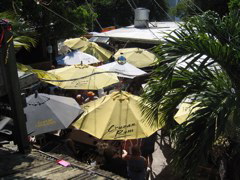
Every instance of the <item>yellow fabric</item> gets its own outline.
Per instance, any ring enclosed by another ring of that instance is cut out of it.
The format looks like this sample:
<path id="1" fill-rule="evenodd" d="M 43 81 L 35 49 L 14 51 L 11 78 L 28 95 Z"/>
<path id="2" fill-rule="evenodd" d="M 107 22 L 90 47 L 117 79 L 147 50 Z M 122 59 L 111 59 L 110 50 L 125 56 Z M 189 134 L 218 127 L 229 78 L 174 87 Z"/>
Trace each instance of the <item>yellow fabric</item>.
<path id="1" fill-rule="evenodd" d="M 30 72 L 36 74 L 38 78 L 39 78 L 44 81 L 44 79 L 51 80 L 58 80 L 62 79 L 58 76 L 43 70 L 33 69 L 31 66 L 18 63 L 17 62 L 17 66 L 18 70 L 20 70 L 24 72 Z"/>
<path id="2" fill-rule="evenodd" d="M 102 88 L 119 82 L 119 81 L 116 74 L 114 73 L 105 73 L 105 71 L 99 68 L 93 67 L 94 66 L 82 65 L 73 65 L 71 66 L 65 66 L 65 67 L 52 70 L 49 70 L 48 72 L 55 75 L 59 76 L 61 79 L 66 80 L 81 78 L 81 79 L 71 81 L 59 82 L 48 81 L 50 82 L 47 82 L 65 89 L 86 89 L 93 90 L 102 89 Z"/>
<path id="3" fill-rule="evenodd" d="M 104 96 L 99 99 L 95 100 L 83 105 L 84 113 L 73 125 L 73 126 L 90 134 L 100 139 L 109 140 L 121 140 L 141 138 L 148 137 L 162 127 L 150 127 L 148 123 L 147 124 L 144 117 L 142 114 L 141 109 L 139 105 L 141 98 L 123 91 L 119 92 L 114 92 L 109 95 Z"/>
<path id="4" fill-rule="evenodd" d="M 94 56 L 99 60 L 102 61 L 107 61 L 113 54 L 112 52 L 104 48 L 93 42 L 89 42 L 87 38 L 81 37 L 80 38 L 76 38 L 68 39 L 64 41 L 64 45 L 65 45 L 74 50 L 79 49 L 81 51 Z"/>
<path id="5" fill-rule="evenodd" d="M 88 43 L 88 39 L 84 37 L 79 37 L 81 38 L 74 38 L 68 39 L 64 41 L 64 45 L 65 45 L 72 49 L 78 49 L 82 47 L 87 45 Z"/>
<path id="6" fill-rule="evenodd" d="M 178 111 L 175 115 L 174 117 L 175 121 L 179 124 L 181 124 L 186 121 L 187 121 L 188 118 L 191 117 L 191 113 L 196 111 L 201 108 L 199 107 L 195 107 L 200 103 L 193 103 L 195 104 L 189 103 L 183 102 L 185 103 L 181 103 Z"/>
<path id="7" fill-rule="evenodd" d="M 152 53 L 144 49 L 138 48 L 121 48 L 123 49 L 119 49 L 114 55 L 115 60 L 116 59 L 122 54 L 119 53 L 123 53 L 123 55 L 127 60 L 127 62 L 139 68 L 148 67 L 148 66 L 152 66 L 153 64 L 157 59 L 157 57 Z"/>
<path id="8" fill-rule="evenodd" d="M 112 52 L 104 48 L 93 42 L 87 42 L 89 43 L 85 46 L 79 48 L 80 51 L 90 54 L 96 57 L 98 60 L 103 61 L 107 61 L 113 54 Z"/>

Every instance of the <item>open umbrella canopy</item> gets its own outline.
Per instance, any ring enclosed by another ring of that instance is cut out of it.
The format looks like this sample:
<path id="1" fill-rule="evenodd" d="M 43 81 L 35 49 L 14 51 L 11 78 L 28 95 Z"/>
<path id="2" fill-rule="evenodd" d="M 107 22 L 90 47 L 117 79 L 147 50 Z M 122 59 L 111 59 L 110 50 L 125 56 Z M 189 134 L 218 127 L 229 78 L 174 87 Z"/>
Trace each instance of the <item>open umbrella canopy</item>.
<path id="1" fill-rule="evenodd" d="M 80 38 L 76 38 L 68 39 L 64 41 L 64 45 L 65 45 L 74 50 L 79 49 L 81 51 L 94 56 L 99 60 L 101 61 L 105 61 L 109 59 L 113 54 L 112 52 L 104 48 L 93 42 L 89 42 L 87 38 L 81 37 Z"/>
<path id="2" fill-rule="evenodd" d="M 73 51 L 66 54 L 67 55 L 57 57 L 56 60 L 59 65 L 66 65 L 83 64 L 92 64 L 100 62 L 99 60 L 98 60 L 93 56 L 86 53 L 84 53 L 80 51 Z"/>
<path id="3" fill-rule="evenodd" d="M 83 37 L 79 37 L 81 38 L 71 38 L 64 41 L 64 45 L 65 45 L 70 48 L 76 50 L 74 49 L 78 49 L 89 44 L 87 43 L 89 42 L 87 38 Z"/>
<path id="4" fill-rule="evenodd" d="M 109 140 L 121 140 L 141 138 L 148 137 L 162 127 L 150 127 L 146 121 L 141 111 L 140 105 L 139 105 L 141 98 L 124 91 L 120 91 L 118 92 L 114 92 L 109 95 L 104 96 L 99 99 L 90 102 L 83 105 L 82 107 L 85 111 L 79 119 L 72 124 L 73 126 L 90 134 L 100 139 Z"/>
<path id="5" fill-rule="evenodd" d="M 114 55 L 115 60 L 116 59 L 120 56 L 121 56 L 121 52 L 124 55 L 128 63 L 129 63 L 139 68 L 150 67 L 148 66 L 153 66 L 153 64 L 157 59 L 156 55 L 144 49 L 138 48 L 121 48 L 123 49 L 119 49 Z"/>
<path id="6" fill-rule="evenodd" d="M 80 51 L 90 54 L 96 57 L 98 60 L 103 61 L 107 61 L 113 54 L 114 53 L 104 48 L 93 42 L 88 42 L 88 44 L 84 46 L 79 48 Z"/>
<path id="7" fill-rule="evenodd" d="M 179 106 L 179 110 L 177 112 L 174 117 L 175 121 L 179 124 L 181 124 L 186 121 L 191 117 L 191 114 L 201 108 L 196 106 L 200 103 L 184 102 L 182 102 Z"/>
<path id="8" fill-rule="evenodd" d="M 27 97 L 26 99 L 27 105 L 24 109 L 25 115 L 26 113 L 27 121 L 26 125 L 27 127 L 27 131 L 29 135 L 36 135 L 49 132 L 66 128 L 80 115 L 83 111 L 79 106 L 77 102 L 72 98 L 60 96 L 37 93 L 39 94 L 34 94 Z"/>
<path id="9" fill-rule="evenodd" d="M 101 89 L 105 87 L 119 82 L 119 81 L 116 74 L 112 73 L 107 73 L 103 70 L 102 69 L 87 65 L 71 65 L 73 66 L 68 66 L 61 68 L 50 70 L 49 72 L 58 76 L 62 79 L 67 80 L 71 80 L 69 81 L 57 82 L 53 81 L 49 81 L 47 82 L 65 89 L 75 89 L 96 90 Z"/>
<path id="10" fill-rule="evenodd" d="M 41 80 L 45 79 L 52 80 L 58 80 L 62 79 L 58 76 L 43 70 L 33 69 L 31 66 L 18 63 L 17 62 L 17 66 L 18 70 L 25 72 L 30 72 L 36 74 L 38 78 L 42 79 Z"/>
<path id="11" fill-rule="evenodd" d="M 97 67 L 103 69 L 107 71 L 111 71 L 116 72 L 118 77 L 130 78 L 131 79 L 137 76 L 141 75 L 146 74 L 146 72 L 140 69 L 129 63 L 119 64 L 117 61 L 110 63 L 108 63 Z"/>

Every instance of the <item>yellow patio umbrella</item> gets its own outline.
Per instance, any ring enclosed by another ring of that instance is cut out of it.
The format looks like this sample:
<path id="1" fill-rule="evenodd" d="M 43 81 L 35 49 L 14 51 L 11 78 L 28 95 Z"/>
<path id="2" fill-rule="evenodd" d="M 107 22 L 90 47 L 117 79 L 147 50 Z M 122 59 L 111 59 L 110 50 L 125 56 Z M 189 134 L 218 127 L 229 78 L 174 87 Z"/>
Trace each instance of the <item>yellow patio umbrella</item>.
<path id="1" fill-rule="evenodd" d="M 105 87 L 119 82 L 117 75 L 114 73 L 108 73 L 102 69 L 87 65 L 73 65 L 71 66 L 64 66 L 66 67 L 51 70 L 47 71 L 50 73 L 59 76 L 64 81 L 55 82 L 57 81 L 48 81 L 50 82 L 47 82 L 65 89 L 83 89 L 88 90 L 86 89 L 95 90 L 101 89 Z"/>
<path id="2" fill-rule="evenodd" d="M 87 38 L 83 37 L 78 37 L 80 38 L 71 38 L 64 41 L 64 45 L 65 45 L 70 48 L 76 50 L 74 49 L 78 49 L 84 46 L 88 45 L 89 42 Z"/>
<path id="3" fill-rule="evenodd" d="M 38 78 L 41 78 L 39 79 L 44 81 L 44 79 L 51 80 L 58 80 L 62 79 L 58 76 L 43 70 L 41 70 L 35 69 L 28 65 L 20 64 L 22 63 L 17 63 L 17 69 L 22 71 L 25 72 L 30 72 L 36 74 Z"/>
<path id="4" fill-rule="evenodd" d="M 81 38 L 76 38 L 68 39 L 64 41 L 64 45 L 65 45 L 70 48 L 74 50 L 79 49 L 81 51 L 94 56 L 99 60 L 101 61 L 105 61 L 109 59 L 113 54 L 112 52 L 100 46 L 96 43 L 92 42 L 89 42 L 87 38 L 83 37 L 79 37 Z"/>
<path id="5" fill-rule="evenodd" d="M 142 138 L 149 136 L 162 127 L 150 127 L 142 113 L 139 103 L 141 99 L 139 96 L 136 96 L 124 91 L 120 91 L 118 92 L 114 92 L 109 95 L 104 96 L 99 99 L 90 102 L 83 105 L 82 107 L 85 111 L 81 117 L 76 121 L 72 125 L 76 128 L 86 132 L 100 139 L 107 140 L 122 140 Z"/>
<path id="6" fill-rule="evenodd" d="M 138 48 L 121 48 L 123 49 L 119 49 L 114 55 L 115 60 L 116 59 L 120 56 L 121 56 L 123 52 L 123 56 L 126 58 L 127 62 L 135 66 L 136 67 L 141 68 L 146 67 L 153 66 L 153 64 L 157 59 L 156 55 L 144 49 Z"/>
<path id="7" fill-rule="evenodd" d="M 107 61 L 113 54 L 114 53 L 104 48 L 93 42 L 88 42 L 88 44 L 84 46 L 79 48 L 80 51 L 90 54 L 96 57 L 98 60 L 103 61 Z"/>
<path id="8" fill-rule="evenodd" d="M 197 111 L 199 108 L 200 110 L 200 107 L 196 107 L 199 103 L 200 102 L 196 103 L 182 102 L 184 103 L 181 103 L 178 111 L 177 112 L 174 117 L 175 121 L 179 124 L 181 124 L 186 121 L 191 117 L 191 113 Z"/>

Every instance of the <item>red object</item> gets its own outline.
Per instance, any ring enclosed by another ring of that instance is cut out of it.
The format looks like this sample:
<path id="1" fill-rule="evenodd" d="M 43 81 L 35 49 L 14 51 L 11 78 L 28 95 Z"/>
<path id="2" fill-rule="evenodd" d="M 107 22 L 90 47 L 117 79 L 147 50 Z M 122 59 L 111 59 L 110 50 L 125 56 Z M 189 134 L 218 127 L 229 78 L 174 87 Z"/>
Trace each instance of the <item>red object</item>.
<path id="1" fill-rule="evenodd" d="M 12 27 L 10 23 L 9 24 L 9 20 L 5 19 L 1 19 L 3 20 L 0 19 L 0 24 L 1 23 L 0 25 L 2 26 L 1 29 L 2 29 L 0 37 L 0 47 L 2 47 L 2 44 L 5 32 L 7 31 L 11 31 L 12 29 Z"/>
<path id="2" fill-rule="evenodd" d="M 116 27 L 115 26 L 112 26 L 104 28 L 100 31 L 102 32 L 105 32 L 116 29 Z"/>
<path id="3" fill-rule="evenodd" d="M 2 43 L 5 31 L 6 30 L 2 29 L 0 40 L 0 47 L 2 47 Z"/>

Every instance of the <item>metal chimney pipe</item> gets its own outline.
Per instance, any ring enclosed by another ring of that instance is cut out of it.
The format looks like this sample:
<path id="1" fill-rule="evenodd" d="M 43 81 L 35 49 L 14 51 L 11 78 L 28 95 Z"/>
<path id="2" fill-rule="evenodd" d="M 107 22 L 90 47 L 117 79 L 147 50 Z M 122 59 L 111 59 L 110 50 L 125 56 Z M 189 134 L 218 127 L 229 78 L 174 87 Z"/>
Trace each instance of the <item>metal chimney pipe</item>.
<path id="1" fill-rule="evenodd" d="M 139 28 L 148 28 L 149 26 L 148 27 L 149 21 L 149 16 L 150 10 L 149 10 L 145 8 L 136 8 L 134 11 L 135 15 L 134 22 L 134 27 Z"/>

